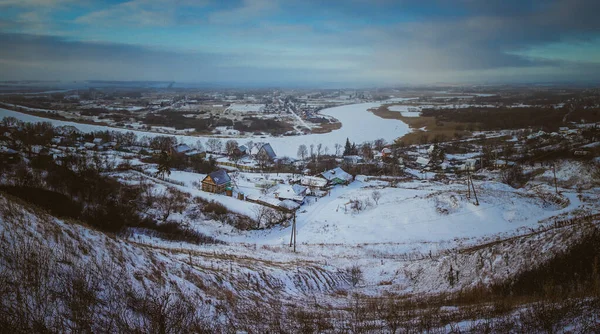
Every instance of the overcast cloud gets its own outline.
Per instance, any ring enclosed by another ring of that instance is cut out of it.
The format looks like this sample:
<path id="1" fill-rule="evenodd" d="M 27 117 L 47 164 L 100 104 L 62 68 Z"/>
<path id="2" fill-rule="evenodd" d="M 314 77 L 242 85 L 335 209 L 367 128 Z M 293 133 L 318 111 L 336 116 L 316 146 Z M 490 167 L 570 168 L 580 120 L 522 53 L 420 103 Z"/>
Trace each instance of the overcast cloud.
<path id="1" fill-rule="evenodd" d="M 336 83 L 351 85 L 382 85 L 457 82 L 597 81 L 600 77 L 600 0 L 506 1 L 493 0 L 429 1 L 300 1 L 243 0 L 239 1 L 177 1 L 153 0 L 109 1 L 28 0 L 24 1 L 0 0 L 0 75 L 3 80 L 39 79 L 46 80 L 167 80 L 210 83 L 239 83 L 259 85 L 284 84 Z"/>

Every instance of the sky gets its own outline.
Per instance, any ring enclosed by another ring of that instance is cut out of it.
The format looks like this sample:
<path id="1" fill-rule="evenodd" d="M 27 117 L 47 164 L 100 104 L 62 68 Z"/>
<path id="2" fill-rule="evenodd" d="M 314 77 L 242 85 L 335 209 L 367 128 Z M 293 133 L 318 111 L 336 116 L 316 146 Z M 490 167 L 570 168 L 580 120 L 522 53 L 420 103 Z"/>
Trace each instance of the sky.
<path id="1" fill-rule="evenodd" d="M 454 83 L 600 82 L 600 0 L 336 0 L 99 0 L 0 0 L 0 80 L 122 80 L 167 81 L 262 86 L 306 86 L 341 85 L 347 87 L 409 85 Z"/>

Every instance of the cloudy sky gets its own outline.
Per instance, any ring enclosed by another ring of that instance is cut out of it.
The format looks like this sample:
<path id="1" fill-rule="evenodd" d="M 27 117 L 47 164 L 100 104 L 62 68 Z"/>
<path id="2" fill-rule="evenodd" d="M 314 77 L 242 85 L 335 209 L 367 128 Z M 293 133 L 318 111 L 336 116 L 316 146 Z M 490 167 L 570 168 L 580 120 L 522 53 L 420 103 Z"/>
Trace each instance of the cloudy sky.
<path id="1" fill-rule="evenodd" d="M 563 81 L 581 82 L 600 81 L 600 1 L 596 0 L 330 0 L 139 0 L 122 1 L 101 0 L 0 0 L 0 80 L 145 80 L 254 85 L 332 85 L 359 86 L 440 83 L 477 83 Z"/>

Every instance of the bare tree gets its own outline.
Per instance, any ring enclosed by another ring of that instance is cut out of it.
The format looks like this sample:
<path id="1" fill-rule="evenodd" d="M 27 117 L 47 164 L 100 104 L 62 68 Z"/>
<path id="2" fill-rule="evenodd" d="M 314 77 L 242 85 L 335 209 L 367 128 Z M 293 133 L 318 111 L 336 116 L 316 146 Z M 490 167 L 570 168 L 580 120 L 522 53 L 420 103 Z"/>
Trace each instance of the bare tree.
<path id="1" fill-rule="evenodd" d="M 254 146 L 254 142 L 251 140 L 250 140 L 245 143 L 245 144 L 247 148 L 248 152 L 246 153 L 250 154 L 250 152 Z"/>
<path id="2" fill-rule="evenodd" d="M 361 154 L 365 160 L 370 160 L 373 158 L 373 154 L 372 147 L 371 143 L 367 142 L 366 142 L 361 145 Z"/>
<path id="3" fill-rule="evenodd" d="M 357 265 L 354 265 L 346 269 L 349 277 L 350 283 L 354 286 L 358 285 L 363 279 L 363 273 L 361 268 Z"/>
<path id="4" fill-rule="evenodd" d="M 379 139 L 375 139 L 373 147 L 374 145 L 375 150 L 380 151 L 385 147 L 386 143 L 385 139 L 381 138 Z"/>
<path id="5" fill-rule="evenodd" d="M 317 147 L 316 155 L 317 153 L 317 158 L 318 158 L 322 155 L 323 151 L 323 147 L 322 143 L 318 143 L 320 144 L 317 144 L 316 149 Z"/>
<path id="6" fill-rule="evenodd" d="M 150 143 L 150 147 L 153 149 L 167 152 L 171 150 L 171 148 L 177 144 L 177 140 L 176 137 L 170 136 L 157 136 L 149 139 Z"/>
<path id="7" fill-rule="evenodd" d="M 335 143 L 334 145 L 335 155 L 337 156 L 339 155 L 341 151 L 342 145 L 338 143 Z"/>
<path id="8" fill-rule="evenodd" d="M 222 141 L 216 138 L 210 138 L 207 142 L 207 146 L 211 152 L 218 152 L 221 150 L 222 146 Z"/>
<path id="9" fill-rule="evenodd" d="M 162 151 L 159 157 L 158 162 L 157 171 L 156 175 L 162 179 L 163 179 L 171 174 L 172 160 L 172 159 L 171 155 L 170 155 L 164 151 Z"/>
<path id="10" fill-rule="evenodd" d="M 298 149 L 297 154 L 298 157 L 302 160 L 304 160 L 308 154 L 308 150 L 306 146 L 307 145 L 301 144 Z"/>
<path id="11" fill-rule="evenodd" d="M 285 219 L 285 215 L 282 211 L 271 208 L 261 205 L 259 205 L 253 209 L 257 226 L 255 227 L 258 228 L 267 227 L 281 222 Z"/>
<path id="12" fill-rule="evenodd" d="M 227 151 L 228 156 L 232 156 L 236 154 L 238 148 L 238 144 L 237 141 L 233 140 L 228 140 L 225 145 L 226 153 Z"/>
<path id="13" fill-rule="evenodd" d="M 372 192 L 371 196 L 374 201 L 375 201 L 376 205 L 378 205 L 378 201 L 380 200 L 381 196 L 382 196 L 380 191 L 376 190 Z"/>
<path id="14" fill-rule="evenodd" d="M 166 222 L 170 215 L 176 212 L 180 213 L 186 208 L 190 195 L 186 193 L 180 191 L 173 187 L 168 187 L 166 191 L 159 195 L 155 199 L 155 207 L 157 211 L 158 219 L 163 222 Z"/>

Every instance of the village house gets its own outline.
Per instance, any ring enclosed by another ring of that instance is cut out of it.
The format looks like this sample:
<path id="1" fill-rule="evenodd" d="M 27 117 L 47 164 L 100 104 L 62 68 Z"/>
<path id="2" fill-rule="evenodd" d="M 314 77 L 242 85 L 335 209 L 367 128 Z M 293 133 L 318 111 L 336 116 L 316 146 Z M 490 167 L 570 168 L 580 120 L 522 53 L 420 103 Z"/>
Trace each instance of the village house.
<path id="1" fill-rule="evenodd" d="M 12 149 L 7 147 L 1 146 L 0 147 L 0 164 L 11 164 L 16 163 L 20 161 L 20 157 L 18 151 Z"/>
<path id="2" fill-rule="evenodd" d="M 202 186 L 202 190 L 207 192 L 216 193 L 224 193 L 227 189 L 231 187 L 231 178 L 225 170 L 221 169 L 208 174 L 201 182 Z"/>
<path id="3" fill-rule="evenodd" d="M 86 149 L 91 150 L 96 148 L 96 144 L 92 142 L 87 142 L 83 144 L 83 148 Z"/>
<path id="4" fill-rule="evenodd" d="M 463 164 L 459 166 L 459 170 L 464 171 L 475 171 L 479 169 L 481 164 L 479 159 L 466 159 L 464 163 L 465 164 Z"/>
<path id="5" fill-rule="evenodd" d="M 180 154 L 184 154 L 193 150 L 186 144 L 177 144 L 179 145 L 174 145 L 171 150 L 171 153 Z"/>
<path id="6" fill-rule="evenodd" d="M 382 159 L 386 159 L 392 156 L 392 150 L 390 148 L 386 147 L 387 148 L 383 148 L 383 150 L 381 152 Z"/>
<path id="7" fill-rule="evenodd" d="M 350 183 L 354 180 L 354 177 L 339 167 L 323 172 L 319 176 L 327 180 L 327 185 L 335 185 L 342 184 L 346 185 Z"/>
<path id="8" fill-rule="evenodd" d="M 102 145 L 103 149 L 107 150 L 110 149 L 114 149 L 118 147 L 118 143 L 114 141 L 109 141 L 111 142 L 107 142 Z"/>
<path id="9" fill-rule="evenodd" d="M 238 156 L 243 156 L 249 153 L 249 150 L 247 146 L 243 145 L 236 147 L 234 151 L 234 154 Z"/>
<path id="10" fill-rule="evenodd" d="M 303 205 L 308 189 L 308 187 L 297 184 L 290 185 L 283 184 L 277 186 L 272 190 L 274 197 L 282 201 L 286 200 L 290 200 Z"/>
<path id="11" fill-rule="evenodd" d="M 256 155 L 257 159 L 260 160 L 274 161 L 276 157 L 276 155 L 273 149 L 269 143 L 266 143 L 261 146 L 258 151 Z"/>
<path id="12" fill-rule="evenodd" d="M 362 163 L 364 162 L 364 158 L 360 156 L 356 155 L 346 155 L 348 156 L 343 156 L 343 160 L 345 163 L 354 164 Z"/>
<path id="13" fill-rule="evenodd" d="M 312 176 L 303 176 L 300 181 L 300 184 L 309 188 L 311 192 L 311 193 L 317 190 L 322 190 L 326 187 L 328 183 L 326 179 L 318 177 Z"/>
<path id="14" fill-rule="evenodd" d="M 430 163 L 430 159 L 429 159 L 422 157 L 418 157 L 416 160 L 416 162 L 420 168 L 423 168 L 428 167 L 429 163 Z"/>

